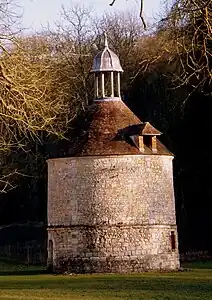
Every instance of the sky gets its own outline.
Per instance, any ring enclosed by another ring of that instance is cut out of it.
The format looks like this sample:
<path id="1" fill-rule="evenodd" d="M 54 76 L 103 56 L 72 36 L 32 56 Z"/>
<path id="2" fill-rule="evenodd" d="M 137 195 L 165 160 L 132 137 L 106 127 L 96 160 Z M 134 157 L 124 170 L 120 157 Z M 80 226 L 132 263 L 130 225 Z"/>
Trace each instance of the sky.
<path id="1" fill-rule="evenodd" d="M 139 6 L 140 0 L 116 0 L 116 1 L 113 7 L 109 6 L 110 0 L 60 0 L 19 0 L 19 2 L 22 7 L 22 13 L 23 21 L 22 26 L 29 31 L 37 31 L 41 30 L 42 26 L 46 26 L 48 22 L 51 27 L 54 27 L 55 22 L 59 20 L 60 16 L 61 6 L 69 7 L 75 3 L 82 4 L 86 7 L 91 7 L 99 16 L 105 12 L 115 12 L 131 10 L 135 10 L 139 12 Z M 161 6 L 160 7 L 161 0 L 144 0 L 144 15 L 146 19 L 153 20 L 153 16 L 157 16 Z"/>

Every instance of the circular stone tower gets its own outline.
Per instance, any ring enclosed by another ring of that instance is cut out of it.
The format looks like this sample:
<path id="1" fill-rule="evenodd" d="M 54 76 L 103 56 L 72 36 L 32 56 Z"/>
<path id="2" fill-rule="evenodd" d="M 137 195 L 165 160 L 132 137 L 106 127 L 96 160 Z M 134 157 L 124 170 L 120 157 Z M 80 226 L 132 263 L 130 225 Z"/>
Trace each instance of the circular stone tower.
<path id="1" fill-rule="evenodd" d="M 90 272 L 107 273 L 124 273 L 141 272 L 147 270 L 174 270 L 179 268 L 178 244 L 175 211 L 172 163 L 173 156 L 157 138 L 161 133 L 148 122 L 142 123 L 122 101 L 120 95 L 120 73 L 123 72 L 117 55 L 109 49 L 106 38 L 105 47 L 94 59 L 93 67 L 91 71 L 94 75 L 95 94 L 93 118 L 88 131 L 88 138 L 79 157 L 72 157 L 53 159 L 48 160 L 48 265 L 53 267 L 54 271 L 62 272 L 66 271 L 80 273 Z"/>

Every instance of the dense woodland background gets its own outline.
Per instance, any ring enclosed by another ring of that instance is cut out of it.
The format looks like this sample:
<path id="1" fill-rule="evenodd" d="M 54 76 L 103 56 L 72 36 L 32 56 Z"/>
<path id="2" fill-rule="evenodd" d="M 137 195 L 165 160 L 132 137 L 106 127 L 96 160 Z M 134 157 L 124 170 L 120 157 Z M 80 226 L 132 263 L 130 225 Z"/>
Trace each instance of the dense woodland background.
<path id="1" fill-rule="evenodd" d="M 180 252 L 206 250 L 212 252 L 211 232 L 212 228 L 212 195 L 211 172 L 212 168 L 211 139 L 212 125 L 211 121 L 212 107 L 211 87 L 212 65 L 211 51 L 212 43 L 212 2 L 205 0 L 174 0 L 172 6 L 165 5 L 166 9 L 159 22 L 152 27 L 148 25 L 145 31 L 137 13 L 114 14 L 111 7 L 111 13 L 100 17 L 94 17 L 92 13 L 84 7 L 75 5 L 62 9 L 61 21 L 54 30 L 46 29 L 41 33 L 28 36 L 21 35 L 18 29 L 20 17 L 14 14 L 13 9 L 14 2 L 1 0 L 0 5 L 0 131 L 0 223 L 2 227 L 20 224 L 30 224 L 29 231 L 24 230 L 14 233 L 1 231 L 1 243 L 15 243 L 21 239 L 43 239 L 43 234 L 33 233 L 32 228 L 41 227 L 45 230 L 47 214 L 47 166 L 46 162 L 48 158 L 75 155 L 86 137 L 86 130 L 89 126 L 90 114 L 89 108 L 93 97 L 93 77 L 88 75 L 94 56 L 103 46 L 103 32 L 107 32 L 110 47 L 119 55 L 124 72 L 122 79 L 122 98 L 137 116 L 143 121 L 149 121 L 158 129 L 163 132 L 162 141 L 174 154 L 174 177 Z"/>

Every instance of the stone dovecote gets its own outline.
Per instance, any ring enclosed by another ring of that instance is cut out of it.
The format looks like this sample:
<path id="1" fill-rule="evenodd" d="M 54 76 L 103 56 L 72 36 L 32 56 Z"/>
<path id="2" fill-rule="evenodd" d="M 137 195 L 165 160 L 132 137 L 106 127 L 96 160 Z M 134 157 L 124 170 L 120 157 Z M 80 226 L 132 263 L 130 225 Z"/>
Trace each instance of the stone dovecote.
<path id="1" fill-rule="evenodd" d="M 148 270 L 175 270 L 179 268 L 178 242 L 175 209 L 175 202 L 173 185 L 172 154 L 159 140 L 160 132 L 148 122 L 141 122 L 137 116 L 124 104 L 120 97 L 120 75 L 123 71 L 118 58 L 109 48 L 106 40 L 104 49 L 95 57 L 92 70 L 94 74 L 95 94 L 92 106 L 93 116 L 87 135 L 87 140 L 77 157 L 57 158 L 48 160 L 48 265 L 52 267 L 54 272 L 89 273 L 136 273 Z M 109 84 L 105 85 L 105 76 L 109 79 Z"/>

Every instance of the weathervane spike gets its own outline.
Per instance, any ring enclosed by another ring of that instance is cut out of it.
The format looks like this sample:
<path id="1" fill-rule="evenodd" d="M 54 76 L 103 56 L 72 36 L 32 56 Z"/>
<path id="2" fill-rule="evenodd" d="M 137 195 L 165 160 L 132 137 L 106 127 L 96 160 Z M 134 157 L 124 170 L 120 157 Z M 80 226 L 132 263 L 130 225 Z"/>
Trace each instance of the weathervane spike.
<path id="1" fill-rule="evenodd" d="M 108 44 L 107 35 L 105 31 L 104 35 L 105 39 L 105 48 L 108 48 Z"/>

